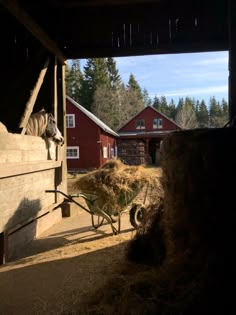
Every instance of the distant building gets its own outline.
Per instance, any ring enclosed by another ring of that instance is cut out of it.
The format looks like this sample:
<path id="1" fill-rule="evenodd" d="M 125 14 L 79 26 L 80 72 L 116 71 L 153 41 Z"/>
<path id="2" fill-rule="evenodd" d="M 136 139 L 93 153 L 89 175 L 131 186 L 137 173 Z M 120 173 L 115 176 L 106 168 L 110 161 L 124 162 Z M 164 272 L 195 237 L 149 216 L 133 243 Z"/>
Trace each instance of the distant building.
<path id="1" fill-rule="evenodd" d="M 182 129 L 176 123 L 157 110 L 151 106 L 144 107 L 145 108 L 118 130 L 119 137 L 118 142 L 118 157 L 125 162 L 129 164 L 137 165 L 142 164 L 151 164 L 158 165 L 160 161 L 160 146 L 161 142 L 166 135 L 171 132 L 177 130 Z"/>
<path id="2" fill-rule="evenodd" d="M 68 171 L 73 171 L 87 169 L 94 169 L 101 166 L 109 159 L 117 156 L 117 142 L 118 134 L 110 128 L 94 115 L 67 95 L 66 100 L 66 116 L 67 138 L 67 163 Z"/>

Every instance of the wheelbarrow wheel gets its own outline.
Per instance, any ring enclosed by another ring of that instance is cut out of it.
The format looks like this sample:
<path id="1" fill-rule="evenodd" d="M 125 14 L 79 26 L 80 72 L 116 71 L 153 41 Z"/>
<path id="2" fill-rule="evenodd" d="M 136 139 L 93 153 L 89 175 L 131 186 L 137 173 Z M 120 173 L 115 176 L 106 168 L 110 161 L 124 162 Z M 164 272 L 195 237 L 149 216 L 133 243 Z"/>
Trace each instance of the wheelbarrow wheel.
<path id="1" fill-rule="evenodd" d="M 100 227 L 103 223 L 104 221 L 104 217 L 97 215 L 99 216 L 95 215 L 91 215 L 92 223 L 93 227 L 96 229 Z"/>
<path id="2" fill-rule="evenodd" d="M 137 227 L 142 223 L 143 219 L 146 214 L 147 210 L 146 209 L 143 205 L 139 205 L 135 204 L 135 206 L 134 204 L 130 210 L 130 221 L 131 225 L 135 228 L 139 228 Z"/>

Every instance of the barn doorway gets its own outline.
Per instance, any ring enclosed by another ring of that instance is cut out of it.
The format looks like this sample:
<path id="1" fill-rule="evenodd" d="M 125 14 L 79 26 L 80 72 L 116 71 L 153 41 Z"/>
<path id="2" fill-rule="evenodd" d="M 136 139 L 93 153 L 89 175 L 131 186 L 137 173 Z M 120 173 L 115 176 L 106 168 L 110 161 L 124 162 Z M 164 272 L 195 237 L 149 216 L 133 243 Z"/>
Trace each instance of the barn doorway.
<path id="1" fill-rule="evenodd" d="M 152 165 L 158 165 L 160 162 L 159 154 L 158 154 L 160 146 L 160 140 L 158 139 L 151 139 L 149 142 L 149 151 L 150 161 Z"/>

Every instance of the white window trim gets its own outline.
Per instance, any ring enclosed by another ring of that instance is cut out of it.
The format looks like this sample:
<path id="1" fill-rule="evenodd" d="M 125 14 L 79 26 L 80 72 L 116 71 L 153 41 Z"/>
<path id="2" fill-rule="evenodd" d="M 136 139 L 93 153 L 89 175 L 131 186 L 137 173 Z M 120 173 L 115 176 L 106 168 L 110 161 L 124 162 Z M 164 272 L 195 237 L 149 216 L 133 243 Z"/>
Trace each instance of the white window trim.
<path id="1" fill-rule="evenodd" d="M 67 146 L 67 150 L 70 149 L 76 150 L 77 151 L 77 155 L 75 156 L 67 156 L 67 159 L 79 159 L 79 146 Z"/>
<path id="2" fill-rule="evenodd" d="M 106 146 L 104 146 L 103 149 L 103 158 L 108 158 L 108 150 Z"/>
<path id="3" fill-rule="evenodd" d="M 154 118 L 153 121 L 153 129 L 162 129 L 163 127 L 163 119 L 161 118 Z M 157 120 L 162 122 L 162 123 L 160 126 L 159 124 L 155 125 L 154 124 L 154 119 L 158 119 Z"/>
<path id="4" fill-rule="evenodd" d="M 139 122 L 143 121 L 144 122 L 144 126 L 139 125 L 136 125 L 136 128 L 137 129 L 145 129 L 145 119 L 141 118 L 143 119 L 138 119 L 136 122 L 136 124 L 138 123 L 137 122 Z"/>
<path id="5" fill-rule="evenodd" d="M 66 117 L 72 117 L 73 125 L 71 126 L 65 126 L 68 128 L 75 128 L 75 114 L 66 114 Z"/>

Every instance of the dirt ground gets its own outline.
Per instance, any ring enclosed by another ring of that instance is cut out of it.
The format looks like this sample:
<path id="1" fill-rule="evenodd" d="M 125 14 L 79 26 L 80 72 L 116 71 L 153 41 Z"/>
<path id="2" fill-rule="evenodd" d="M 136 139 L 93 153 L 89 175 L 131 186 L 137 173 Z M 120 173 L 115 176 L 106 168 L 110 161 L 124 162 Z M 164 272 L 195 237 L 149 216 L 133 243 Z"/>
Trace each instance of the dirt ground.
<path id="1" fill-rule="evenodd" d="M 72 216 L 67 218 L 63 218 L 62 221 L 52 227 L 35 240 L 26 246 L 17 259 L 3 266 L 0 266 L 0 315 L 43 314 L 76 314 L 79 310 L 80 304 L 92 294 L 96 290 L 103 287 L 110 277 L 120 271 L 125 260 L 125 251 L 127 243 L 133 236 L 135 231 L 129 222 L 129 213 L 123 213 L 121 221 L 121 233 L 118 235 L 112 235 L 110 226 L 106 224 L 96 230 L 91 226 L 91 216 L 77 206 L 74 206 Z M 75 179 L 73 176 L 68 176 L 68 187 L 69 193 L 71 185 Z"/>

